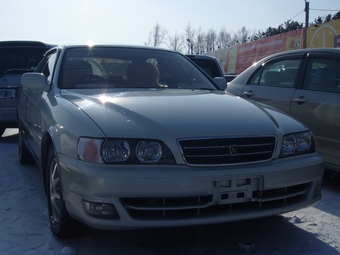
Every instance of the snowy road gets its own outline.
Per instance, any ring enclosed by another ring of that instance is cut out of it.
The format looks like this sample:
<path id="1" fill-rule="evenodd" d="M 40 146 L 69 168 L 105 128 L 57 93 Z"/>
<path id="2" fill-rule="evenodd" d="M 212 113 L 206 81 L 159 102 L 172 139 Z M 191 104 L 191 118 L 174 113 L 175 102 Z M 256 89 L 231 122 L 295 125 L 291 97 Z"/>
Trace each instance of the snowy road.
<path id="1" fill-rule="evenodd" d="M 17 134 L 16 129 L 7 129 L 5 134 L 0 140 L 0 255 L 22 254 L 26 255 L 65 254 L 97 255 L 102 254 L 160 254 L 164 255 L 171 254 L 247 254 L 251 253 L 262 254 L 340 254 L 340 175 L 334 175 L 324 180 L 323 197 L 322 201 L 313 207 L 273 217 L 243 222 L 209 226 L 168 229 L 121 231 L 106 231 L 92 230 L 82 236 L 73 239 L 61 240 L 52 236 L 49 229 L 47 206 L 39 170 L 35 165 L 27 166 L 21 166 L 18 162 Z"/>

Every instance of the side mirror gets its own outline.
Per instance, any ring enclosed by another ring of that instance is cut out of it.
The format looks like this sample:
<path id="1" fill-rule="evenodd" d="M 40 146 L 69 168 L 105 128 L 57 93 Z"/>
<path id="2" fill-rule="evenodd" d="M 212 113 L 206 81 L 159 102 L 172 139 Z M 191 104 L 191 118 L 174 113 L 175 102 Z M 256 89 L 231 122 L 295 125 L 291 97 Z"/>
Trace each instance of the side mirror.
<path id="1" fill-rule="evenodd" d="M 225 90 L 227 87 L 227 83 L 225 78 L 223 77 L 215 77 L 214 80 L 215 82 L 221 90 Z"/>
<path id="2" fill-rule="evenodd" d="M 47 81 L 47 79 L 45 75 L 41 73 L 26 73 L 22 75 L 21 82 L 22 86 L 27 88 L 34 89 L 38 89 L 47 90 L 49 89 L 49 85 Z"/>

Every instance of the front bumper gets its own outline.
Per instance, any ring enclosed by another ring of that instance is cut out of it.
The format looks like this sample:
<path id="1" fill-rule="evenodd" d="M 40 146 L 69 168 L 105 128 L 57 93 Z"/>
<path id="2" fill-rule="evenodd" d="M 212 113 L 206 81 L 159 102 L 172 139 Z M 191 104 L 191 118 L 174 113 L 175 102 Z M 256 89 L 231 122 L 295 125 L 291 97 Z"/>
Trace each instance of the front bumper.
<path id="1" fill-rule="evenodd" d="M 68 211 L 71 216 L 86 224 L 95 228 L 106 229 L 122 229 L 168 227 L 209 224 L 256 218 L 279 214 L 313 205 L 321 199 L 321 186 L 324 166 L 322 158 L 318 153 L 296 156 L 263 163 L 238 166 L 212 167 L 193 167 L 174 165 L 95 165 L 75 160 L 64 155 L 59 155 L 65 203 Z M 119 215 L 119 219 L 102 218 L 90 216 L 85 210 L 83 200 L 91 202 L 113 204 Z"/>

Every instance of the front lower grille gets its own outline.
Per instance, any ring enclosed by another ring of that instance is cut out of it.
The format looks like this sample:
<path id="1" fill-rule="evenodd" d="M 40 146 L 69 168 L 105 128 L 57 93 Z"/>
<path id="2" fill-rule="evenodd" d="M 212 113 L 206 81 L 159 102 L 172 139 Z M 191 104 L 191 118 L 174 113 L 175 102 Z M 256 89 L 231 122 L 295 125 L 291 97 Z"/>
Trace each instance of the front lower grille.
<path id="1" fill-rule="evenodd" d="M 120 200 L 131 217 L 137 220 L 175 220 L 221 216 L 253 213 L 286 207 L 305 201 L 311 190 L 312 182 L 299 185 L 263 191 L 259 190 L 253 190 L 251 199 L 243 199 L 245 202 L 241 202 L 244 192 L 240 191 L 236 196 L 240 198 L 236 203 L 233 201 L 238 199 L 227 197 L 226 194 L 220 194 L 218 198 L 211 195 L 191 197 L 178 197 L 128 198 L 124 198 Z"/>
<path id="2" fill-rule="evenodd" d="M 222 165 L 258 162 L 270 160 L 273 156 L 276 141 L 276 137 L 271 136 L 265 137 L 243 137 L 221 138 L 197 139 L 183 139 L 178 141 L 183 157 L 188 165 Z"/>

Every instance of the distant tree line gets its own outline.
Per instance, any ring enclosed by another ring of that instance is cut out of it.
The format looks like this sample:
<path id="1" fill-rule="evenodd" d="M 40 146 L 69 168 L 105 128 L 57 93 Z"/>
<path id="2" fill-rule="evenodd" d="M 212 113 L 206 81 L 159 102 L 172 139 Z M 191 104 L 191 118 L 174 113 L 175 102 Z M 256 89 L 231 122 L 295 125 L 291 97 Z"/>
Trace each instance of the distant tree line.
<path id="1" fill-rule="evenodd" d="M 212 28 L 205 32 L 201 28 L 195 29 L 189 23 L 184 29 L 184 33 L 180 34 L 176 31 L 174 35 L 169 35 L 168 30 L 157 22 L 149 33 L 148 41 L 144 45 L 156 47 L 164 47 L 187 54 L 202 54 L 224 48 L 235 46 L 235 45 L 257 40 L 284 33 L 300 29 L 304 27 L 303 24 L 296 21 L 289 20 L 275 28 L 269 27 L 264 31 L 259 30 L 257 31 L 251 31 L 243 26 L 241 29 L 234 33 L 228 32 L 226 28 L 224 27 L 218 32 Z M 340 11 L 333 15 L 329 14 L 324 18 L 320 17 L 316 18 L 313 22 L 309 23 L 309 27 L 318 25 L 333 20 L 340 19 Z"/>

